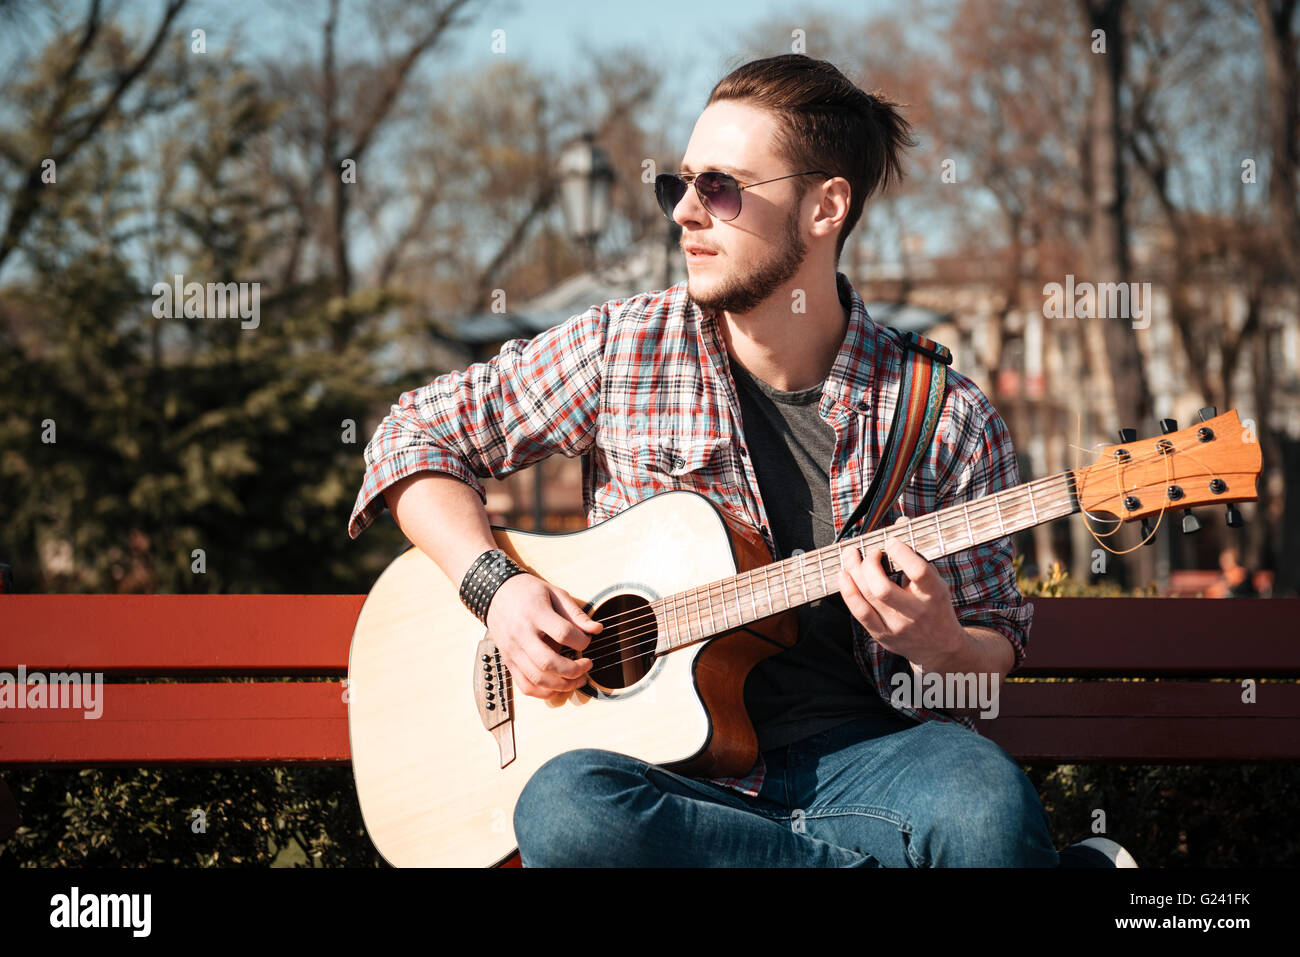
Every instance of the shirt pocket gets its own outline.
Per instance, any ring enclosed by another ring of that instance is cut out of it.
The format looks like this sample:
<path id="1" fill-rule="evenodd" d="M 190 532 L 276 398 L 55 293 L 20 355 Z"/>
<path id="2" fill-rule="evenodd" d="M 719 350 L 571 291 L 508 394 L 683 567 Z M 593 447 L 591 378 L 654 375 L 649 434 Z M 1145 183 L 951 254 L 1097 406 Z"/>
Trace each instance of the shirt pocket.
<path id="1" fill-rule="evenodd" d="M 708 487 L 718 480 L 725 468 L 727 439 L 722 437 L 705 437 L 693 438 L 648 436 L 636 444 L 635 453 L 642 469 L 657 483 L 669 487 Z"/>

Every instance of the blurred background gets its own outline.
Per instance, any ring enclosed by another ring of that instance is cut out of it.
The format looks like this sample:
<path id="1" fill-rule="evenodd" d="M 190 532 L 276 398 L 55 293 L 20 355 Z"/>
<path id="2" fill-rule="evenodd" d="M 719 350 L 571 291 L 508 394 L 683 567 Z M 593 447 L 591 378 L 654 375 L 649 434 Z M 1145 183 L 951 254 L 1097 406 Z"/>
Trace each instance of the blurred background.
<path id="1" fill-rule="evenodd" d="M 1085 463 L 1124 426 L 1152 435 L 1163 416 L 1188 426 L 1197 407 L 1235 408 L 1262 445 L 1264 472 L 1240 531 L 1206 509 L 1199 534 L 1185 537 L 1168 521 L 1152 547 L 1101 561 L 1081 518 L 1040 527 L 1018 541 L 1025 575 L 1177 594 L 1213 593 L 1235 574 L 1238 593 L 1294 594 L 1300 583 L 1300 329 L 1296 3 L 1288 0 L 1081 0 L 1071 3 L 995 0 L 891 5 L 828 2 L 792 18 L 775 3 L 617 5 L 573 2 L 335 0 L 253 3 L 0 0 L 0 555 L 21 592 L 360 592 L 404 542 L 388 516 L 354 544 L 344 533 L 370 432 L 400 393 L 605 301 L 682 281 L 677 238 L 653 201 L 653 174 L 676 166 L 712 84 L 743 61 L 792 50 L 831 61 L 861 86 L 903 102 L 919 139 L 903 188 L 870 204 L 840 261 L 878 321 L 924 332 L 948 346 L 1009 422 L 1026 480 Z M 558 457 L 489 485 L 493 522 L 554 530 L 583 528 L 580 461 Z M 1045 305 L 1048 285 L 1110 278 L 1150 287 L 1143 320 L 1060 317 Z M 156 286 L 258 283 L 256 320 L 168 312 Z M 1136 527 L 1111 542 L 1134 545 Z"/>
<path id="2" fill-rule="evenodd" d="M 1300 587 L 1300 138 L 1297 0 L 959 0 L 902 4 L 824 0 L 791 14 L 782 2 L 661 3 L 342 0 L 0 0 L 0 558 L 17 592 L 363 593 L 405 542 L 387 515 L 354 543 L 345 532 L 371 431 L 400 394 L 607 300 L 666 287 L 685 278 L 676 238 L 652 197 L 655 172 L 675 169 L 713 83 L 752 58 L 796 51 L 833 62 L 860 86 L 904 103 L 918 139 L 902 188 L 869 204 L 839 263 L 880 322 L 924 332 L 948 346 L 1009 422 L 1025 480 L 1084 463 L 1123 426 L 1151 436 L 1164 416 L 1190 426 L 1199 406 L 1236 409 L 1262 448 L 1264 471 L 1243 529 L 1227 529 L 1222 509 L 1198 509 L 1203 529 L 1186 537 L 1169 520 L 1151 548 L 1104 557 L 1078 517 L 1021 536 L 1022 588 L 1033 594 L 1295 595 Z M 7 770 L 27 823 L 0 851 L 0 864 L 379 864 L 361 824 L 347 768 Z M 1293 862 L 1297 844 L 1275 827 L 1294 816 L 1295 768 L 1244 765 L 1221 768 L 1036 768 L 1031 773 L 1053 818 L 1058 847 L 1082 837 L 1099 799 L 1143 841 L 1143 867 Z M 583 527 L 579 460 L 559 457 L 487 485 L 494 523 L 558 531 Z M 1143 320 L 1062 318 L 1046 305 L 1051 283 L 1112 281 L 1151 285 Z M 193 282 L 258 290 L 256 315 L 190 314 L 164 290 Z M 197 843 L 176 808 L 215 807 L 213 832 Z M 1126 527 L 1115 547 L 1135 545 L 1138 529 Z"/>

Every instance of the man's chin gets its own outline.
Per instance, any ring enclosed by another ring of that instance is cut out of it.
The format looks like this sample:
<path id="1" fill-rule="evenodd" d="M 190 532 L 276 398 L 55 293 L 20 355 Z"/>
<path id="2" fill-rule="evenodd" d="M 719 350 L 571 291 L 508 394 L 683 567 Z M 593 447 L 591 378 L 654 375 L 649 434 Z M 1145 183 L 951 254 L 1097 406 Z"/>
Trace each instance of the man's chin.
<path id="1" fill-rule="evenodd" d="M 692 278 L 688 278 L 687 285 L 687 294 L 702 309 L 708 311 L 717 311 L 717 307 L 712 303 L 713 283 L 701 283 Z"/>

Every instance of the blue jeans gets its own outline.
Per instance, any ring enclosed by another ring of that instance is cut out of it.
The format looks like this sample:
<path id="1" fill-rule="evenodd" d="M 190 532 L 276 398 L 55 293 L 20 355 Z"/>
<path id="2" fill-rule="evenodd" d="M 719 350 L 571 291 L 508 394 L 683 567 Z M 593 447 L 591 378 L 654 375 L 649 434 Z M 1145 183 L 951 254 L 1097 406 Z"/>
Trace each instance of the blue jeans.
<path id="1" fill-rule="evenodd" d="M 541 766 L 529 780 L 515 808 L 514 826 L 524 866 L 613 866 L 1056 867 L 1062 862 L 1052 844 L 1049 819 L 1033 786 L 1014 760 L 995 743 L 954 723 L 933 721 L 904 725 L 889 717 L 858 719 L 764 754 L 768 773 L 757 798 L 609 751 L 585 749 L 562 753 Z"/>

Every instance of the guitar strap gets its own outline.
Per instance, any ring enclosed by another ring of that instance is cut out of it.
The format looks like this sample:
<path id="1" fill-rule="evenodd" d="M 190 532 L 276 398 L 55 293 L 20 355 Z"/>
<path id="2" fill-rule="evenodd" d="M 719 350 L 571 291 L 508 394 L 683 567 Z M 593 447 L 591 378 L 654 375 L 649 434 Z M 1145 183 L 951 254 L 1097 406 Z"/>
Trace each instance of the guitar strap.
<path id="1" fill-rule="evenodd" d="M 885 515 L 923 459 L 936 431 L 945 392 L 946 368 L 952 361 L 952 355 L 946 347 L 914 332 L 903 333 L 891 327 L 886 327 L 899 338 L 903 351 L 899 390 L 884 453 L 877 464 L 870 487 L 836 538 L 837 542 L 848 536 L 861 520 L 863 533 L 873 530 Z"/>

